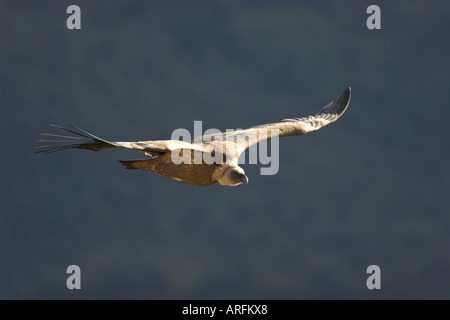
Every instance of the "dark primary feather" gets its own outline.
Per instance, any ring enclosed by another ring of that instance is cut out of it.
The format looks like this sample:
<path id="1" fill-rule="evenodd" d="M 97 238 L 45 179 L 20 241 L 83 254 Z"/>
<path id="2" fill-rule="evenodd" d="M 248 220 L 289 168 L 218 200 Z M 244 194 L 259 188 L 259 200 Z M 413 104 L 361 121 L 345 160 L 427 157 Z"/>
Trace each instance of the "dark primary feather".
<path id="1" fill-rule="evenodd" d="M 58 138 L 65 138 L 65 140 L 38 140 L 38 142 L 57 143 L 55 144 L 40 146 L 35 148 L 35 153 L 50 153 L 63 150 L 72 148 L 81 149 L 87 149 L 93 151 L 98 151 L 110 148 L 116 147 L 116 145 L 112 142 L 107 141 L 96 136 L 73 125 L 67 124 L 71 129 L 60 126 L 54 125 L 49 125 L 52 127 L 58 128 L 66 131 L 77 136 L 70 136 L 46 133 L 43 133 L 40 135 Z"/>
<path id="2" fill-rule="evenodd" d="M 332 101 L 320 110 L 315 116 L 311 116 L 291 119 L 279 119 L 279 122 L 288 122 L 306 120 L 315 119 L 332 120 L 336 120 L 344 113 L 348 106 L 350 101 L 351 93 L 351 88 L 347 87 L 339 97 L 336 101 Z"/>
<path id="3" fill-rule="evenodd" d="M 351 93 L 351 87 L 347 87 L 336 101 L 330 103 L 320 110 L 317 115 L 324 114 L 334 114 L 338 116 L 339 117 L 344 113 L 348 106 L 350 101 Z"/>

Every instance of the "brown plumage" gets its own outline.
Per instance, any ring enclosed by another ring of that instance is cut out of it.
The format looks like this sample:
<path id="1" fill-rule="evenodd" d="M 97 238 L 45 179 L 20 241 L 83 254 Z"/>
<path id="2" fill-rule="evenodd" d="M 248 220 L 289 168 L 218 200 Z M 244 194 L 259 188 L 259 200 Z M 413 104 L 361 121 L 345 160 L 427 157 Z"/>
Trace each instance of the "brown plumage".
<path id="1" fill-rule="evenodd" d="M 128 169 L 138 169 L 146 171 L 152 171 L 159 175 L 192 185 L 206 186 L 216 183 L 233 186 L 248 182 L 243 169 L 238 166 L 239 155 L 249 147 L 262 141 L 277 137 L 300 135 L 317 130 L 337 120 L 346 110 L 350 101 L 351 90 L 348 86 L 336 101 L 331 102 L 321 109 L 316 115 L 302 118 L 280 119 L 278 122 L 256 126 L 219 135 L 204 135 L 201 142 L 186 142 L 175 140 L 143 141 L 133 142 L 113 142 L 105 140 L 72 125 L 67 128 L 50 125 L 76 135 L 72 136 L 43 133 L 42 135 L 64 139 L 62 140 L 37 140 L 41 142 L 60 143 L 37 147 L 34 152 L 41 153 L 50 153 L 71 148 L 98 151 L 110 148 L 120 147 L 139 150 L 150 156 L 150 159 L 140 160 L 117 160 Z M 184 160 L 180 164 L 180 159 Z"/>
<path id="2" fill-rule="evenodd" d="M 199 164 L 174 164 L 171 156 L 171 152 L 167 152 L 161 156 L 155 157 L 153 159 L 145 160 L 118 160 L 118 162 L 126 167 L 126 169 L 138 169 L 146 171 L 152 171 L 161 176 L 167 177 L 178 181 L 201 186 L 207 186 L 216 182 L 212 178 L 216 165 L 206 165 L 205 163 Z"/>

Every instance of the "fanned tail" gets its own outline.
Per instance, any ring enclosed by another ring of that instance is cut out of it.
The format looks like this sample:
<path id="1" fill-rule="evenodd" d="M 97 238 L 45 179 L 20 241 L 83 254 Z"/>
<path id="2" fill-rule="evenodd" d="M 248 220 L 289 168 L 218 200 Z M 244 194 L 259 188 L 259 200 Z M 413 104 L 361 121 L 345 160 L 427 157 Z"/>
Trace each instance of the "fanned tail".
<path id="1" fill-rule="evenodd" d="M 46 133 L 42 133 L 41 135 L 56 138 L 61 138 L 63 139 L 47 140 L 37 140 L 38 142 L 53 143 L 49 145 L 40 146 L 35 148 L 35 153 L 42 153 L 46 154 L 73 148 L 78 149 L 87 149 L 93 151 L 99 151 L 110 148 L 117 147 L 116 143 L 105 140 L 96 136 L 73 125 L 68 124 L 69 128 L 64 127 L 51 124 L 50 126 L 53 127 L 64 130 L 70 133 L 76 135 L 74 136 L 62 135 Z"/>

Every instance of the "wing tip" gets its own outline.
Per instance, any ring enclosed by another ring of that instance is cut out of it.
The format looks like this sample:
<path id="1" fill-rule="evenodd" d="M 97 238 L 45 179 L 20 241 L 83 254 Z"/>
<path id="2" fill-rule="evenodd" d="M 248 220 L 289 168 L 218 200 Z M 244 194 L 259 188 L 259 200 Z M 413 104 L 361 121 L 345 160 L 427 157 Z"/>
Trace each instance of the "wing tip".
<path id="1" fill-rule="evenodd" d="M 318 115 L 323 114 L 334 114 L 338 116 L 336 117 L 340 117 L 346 110 L 350 102 L 351 96 L 351 87 L 349 86 L 344 89 L 344 90 L 340 96 L 334 101 L 329 104 L 319 111 Z"/>
<path id="2" fill-rule="evenodd" d="M 42 153 L 46 154 L 73 148 L 74 149 L 85 149 L 93 151 L 97 151 L 120 146 L 112 142 L 110 142 L 100 138 L 71 124 L 67 124 L 68 128 L 50 123 L 50 127 L 61 129 L 74 135 L 65 135 L 46 133 L 41 133 L 41 135 L 56 138 L 62 138 L 65 140 L 56 139 L 52 140 L 41 139 L 36 141 L 40 142 L 51 143 L 50 145 L 40 146 L 36 147 L 34 153 Z"/>
<path id="3" fill-rule="evenodd" d="M 336 113 L 340 116 L 345 112 L 350 102 L 351 98 L 351 86 L 346 87 L 341 95 L 336 101 L 337 106 L 336 110 Z"/>

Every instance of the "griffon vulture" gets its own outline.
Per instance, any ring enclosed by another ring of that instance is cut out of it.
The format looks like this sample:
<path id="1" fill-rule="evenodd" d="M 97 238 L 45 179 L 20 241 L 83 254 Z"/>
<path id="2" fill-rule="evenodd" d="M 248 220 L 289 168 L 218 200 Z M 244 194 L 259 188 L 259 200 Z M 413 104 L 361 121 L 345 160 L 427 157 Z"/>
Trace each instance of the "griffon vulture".
<path id="1" fill-rule="evenodd" d="M 140 150 L 151 157 L 147 160 L 119 160 L 117 161 L 128 169 L 140 169 L 146 171 L 152 171 L 159 175 L 192 185 L 207 186 L 217 182 L 222 185 L 233 186 L 249 182 L 244 170 L 238 165 L 239 156 L 249 147 L 262 141 L 277 137 L 300 135 L 317 130 L 337 120 L 345 111 L 350 102 L 351 90 L 348 86 L 337 100 L 329 103 L 313 116 L 289 119 L 280 119 L 278 122 L 251 127 L 246 129 L 223 133 L 218 136 L 203 136 L 200 142 L 194 139 L 191 143 L 177 140 L 169 140 L 126 142 L 113 142 L 105 140 L 76 127 L 71 125 L 67 128 L 54 125 L 50 125 L 76 135 L 72 136 L 43 133 L 42 135 L 66 139 L 64 140 L 37 140 L 41 142 L 49 142 L 54 144 L 37 147 L 34 152 L 41 153 L 50 153 L 71 148 L 98 151 L 110 148 L 119 147 Z M 222 161 L 205 161 L 205 155 Z M 197 154 L 201 155 L 200 162 L 195 160 Z"/>

